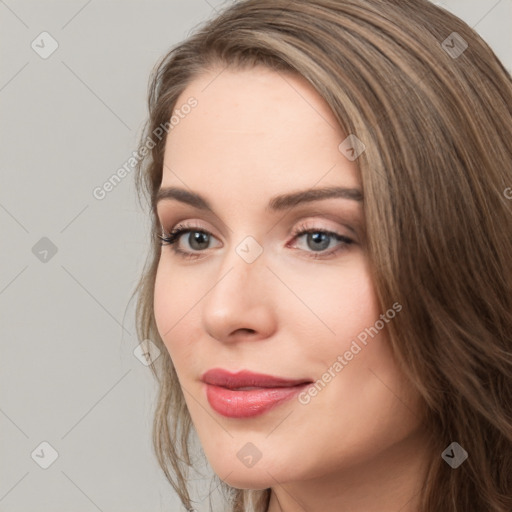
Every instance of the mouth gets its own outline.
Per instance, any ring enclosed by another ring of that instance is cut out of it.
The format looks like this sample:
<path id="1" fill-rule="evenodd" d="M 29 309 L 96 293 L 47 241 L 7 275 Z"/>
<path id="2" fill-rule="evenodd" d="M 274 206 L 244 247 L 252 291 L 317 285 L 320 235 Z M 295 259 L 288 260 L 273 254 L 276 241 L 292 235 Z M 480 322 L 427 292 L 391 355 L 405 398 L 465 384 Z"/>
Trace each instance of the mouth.
<path id="1" fill-rule="evenodd" d="M 246 370 L 233 373 L 223 369 L 211 369 L 204 373 L 201 380 L 207 384 L 226 388 L 234 390 L 245 390 L 265 388 L 274 388 L 291 387 L 313 382 L 309 379 L 291 379 L 256 373 Z"/>
<path id="2" fill-rule="evenodd" d="M 220 369 L 212 369 L 205 373 L 201 379 L 204 383 L 206 397 L 213 410 L 226 417 L 235 418 L 246 418 L 260 415 L 291 398 L 313 382 L 309 379 L 290 379 L 244 371 L 233 373 Z"/>

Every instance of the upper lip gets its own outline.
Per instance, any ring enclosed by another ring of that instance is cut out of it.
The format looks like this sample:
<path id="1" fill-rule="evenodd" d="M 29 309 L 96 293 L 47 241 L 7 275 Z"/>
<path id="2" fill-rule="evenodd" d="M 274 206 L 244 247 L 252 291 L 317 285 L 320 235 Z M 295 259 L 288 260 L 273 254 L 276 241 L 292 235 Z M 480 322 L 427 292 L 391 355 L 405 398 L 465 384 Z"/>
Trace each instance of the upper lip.
<path id="1" fill-rule="evenodd" d="M 305 379 L 289 379 L 262 374 L 255 373 L 247 370 L 243 370 L 238 372 L 232 372 L 222 369 L 210 369 L 204 373 L 201 379 L 205 383 L 231 389 L 246 387 L 273 388 L 282 387 L 290 387 L 312 382 L 311 380 Z"/>

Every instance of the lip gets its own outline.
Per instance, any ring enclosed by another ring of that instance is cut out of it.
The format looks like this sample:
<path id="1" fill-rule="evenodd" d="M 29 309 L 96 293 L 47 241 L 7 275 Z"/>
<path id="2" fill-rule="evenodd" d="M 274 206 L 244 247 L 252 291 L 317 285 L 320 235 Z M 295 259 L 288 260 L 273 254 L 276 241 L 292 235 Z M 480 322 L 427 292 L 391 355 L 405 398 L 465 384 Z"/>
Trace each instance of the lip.
<path id="1" fill-rule="evenodd" d="M 221 369 L 211 369 L 204 374 L 201 379 L 205 385 L 206 397 L 212 409 L 224 416 L 234 418 L 245 418 L 257 416 L 262 414 L 296 395 L 313 381 L 306 379 L 290 379 L 255 373 L 245 370 L 234 373 Z M 244 390 L 237 389 L 251 387 L 256 389 Z"/>

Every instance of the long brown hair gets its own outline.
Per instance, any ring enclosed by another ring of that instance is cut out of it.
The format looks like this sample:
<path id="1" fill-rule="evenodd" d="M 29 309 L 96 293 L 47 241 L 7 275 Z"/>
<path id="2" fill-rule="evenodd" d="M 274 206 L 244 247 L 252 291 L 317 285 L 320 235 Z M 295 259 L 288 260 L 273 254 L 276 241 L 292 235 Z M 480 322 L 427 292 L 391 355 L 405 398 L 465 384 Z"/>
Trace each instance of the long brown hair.
<path id="1" fill-rule="evenodd" d="M 139 146 L 153 146 L 136 167 L 137 190 L 147 198 L 152 219 L 151 250 L 137 289 L 137 330 L 140 340 L 150 339 L 163 353 L 151 367 L 160 385 L 152 439 L 160 466 L 187 509 L 192 509 L 187 471 L 193 465 L 190 453 L 191 436 L 194 431 L 173 364 L 155 326 L 153 306 L 154 281 L 160 255 L 159 228 L 154 199 L 161 182 L 166 134 L 175 126 L 168 122 L 180 95 L 191 81 L 207 70 L 240 69 L 262 64 L 278 72 L 295 72 L 305 77 L 328 103 L 345 133 L 356 135 L 367 147 L 357 160 L 363 186 L 368 250 L 377 297 L 382 306 L 398 301 L 404 309 L 388 327 L 390 342 L 400 367 L 426 403 L 431 459 L 421 497 L 421 512 L 511 512 L 512 506 L 512 199 L 512 88 L 510 75 L 483 39 L 462 20 L 425 0 L 250 0 L 234 3 L 181 42 L 159 61 L 151 76 L 148 102 L 149 114 Z M 230 500 L 230 511 L 266 510 L 271 490 L 239 490 L 219 481 Z M 462 465 L 453 470 L 440 455 L 455 440 L 469 455 Z"/>

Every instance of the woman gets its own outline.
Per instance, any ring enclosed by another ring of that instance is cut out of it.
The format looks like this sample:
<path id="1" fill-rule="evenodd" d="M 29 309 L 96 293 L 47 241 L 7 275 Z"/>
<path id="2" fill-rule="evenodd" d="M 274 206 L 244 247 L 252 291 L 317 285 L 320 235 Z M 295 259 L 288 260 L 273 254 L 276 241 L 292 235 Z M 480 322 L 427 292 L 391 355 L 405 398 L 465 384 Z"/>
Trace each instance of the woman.
<path id="1" fill-rule="evenodd" d="M 140 142 L 146 156 L 138 166 L 137 185 L 149 198 L 153 223 L 152 253 L 138 287 L 138 334 L 163 352 L 151 367 L 161 386 L 154 421 L 154 444 L 160 465 L 185 506 L 192 511 L 187 472 L 195 432 L 233 511 L 297 511 L 506 512 L 512 510 L 512 201 L 512 89 L 510 76 L 484 41 L 460 19 L 424 0 L 325 0 L 303 1 L 247 0 L 233 5 L 166 54 L 152 75 L 149 100 L 149 118 Z"/>

